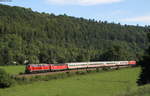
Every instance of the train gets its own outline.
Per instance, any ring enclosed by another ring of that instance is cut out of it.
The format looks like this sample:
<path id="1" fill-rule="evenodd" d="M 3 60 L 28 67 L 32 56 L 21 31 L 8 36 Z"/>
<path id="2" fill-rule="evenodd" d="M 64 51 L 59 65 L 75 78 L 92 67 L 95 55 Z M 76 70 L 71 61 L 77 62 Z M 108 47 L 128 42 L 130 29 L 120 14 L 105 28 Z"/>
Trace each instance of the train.
<path id="1" fill-rule="evenodd" d="M 100 68 L 113 67 L 128 66 L 134 66 L 136 65 L 136 61 L 98 61 L 96 62 L 76 62 L 70 63 L 54 64 L 30 64 L 26 65 L 25 72 L 25 73 L 29 73 L 44 72 L 51 72 L 55 71 L 70 70 L 81 69 L 96 68 Z"/>

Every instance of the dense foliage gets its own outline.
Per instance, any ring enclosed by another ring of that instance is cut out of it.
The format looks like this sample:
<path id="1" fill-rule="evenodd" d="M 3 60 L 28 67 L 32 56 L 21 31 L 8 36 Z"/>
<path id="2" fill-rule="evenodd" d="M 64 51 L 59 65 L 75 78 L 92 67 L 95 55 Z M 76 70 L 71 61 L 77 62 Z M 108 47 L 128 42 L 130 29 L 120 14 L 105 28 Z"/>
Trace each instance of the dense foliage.
<path id="1" fill-rule="evenodd" d="M 3 69 L 0 69 L 0 88 L 4 88 L 9 87 L 12 85 L 13 81 L 10 75 L 6 73 Z"/>
<path id="2" fill-rule="evenodd" d="M 142 53 L 144 48 L 146 48 L 147 42 L 146 34 L 147 30 L 147 27 L 133 26 L 116 24 L 112 23 L 108 23 L 107 21 L 97 21 L 89 19 L 89 20 L 82 18 L 77 18 L 65 15 L 67 14 L 57 16 L 53 14 L 42 13 L 34 12 L 29 8 L 16 7 L 16 6 L 13 7 L 5 5 L 0 5 L 0 61 L 0 65 L 20 64 L 31 63 L 54 63 L 69 62 L 86 61 L 109 60 L 132 60 L 132 59 L 136 60 L 140 57 Z M 112 51 L 112 57 L 109 57 Z"/>
<path id="3" fill-rule="evenodd" d="M 137 82 L 139 85 L 150 84 L 150 45 L 149 48 L 145 51 L 145 55 L 143 56 L 142 61 L 141 59 L 139 63 L 140 65 L 142 70 L 140 74 L 140 76 Z M 148 35 L 149 41 L 150 43 L 150 32 Z"/>

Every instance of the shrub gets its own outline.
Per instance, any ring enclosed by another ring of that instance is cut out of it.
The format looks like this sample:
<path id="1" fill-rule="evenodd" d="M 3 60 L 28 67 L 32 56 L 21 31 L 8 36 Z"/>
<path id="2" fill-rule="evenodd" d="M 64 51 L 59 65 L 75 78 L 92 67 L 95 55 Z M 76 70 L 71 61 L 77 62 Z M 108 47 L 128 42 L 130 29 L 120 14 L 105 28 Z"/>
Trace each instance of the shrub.
<path id="1" fill-rule="evenodd" d="M 11 86 L 13 81 L 10 75 L 5 72 L 5 70 L 1 69 L 0 70 L 0 88 L 6 88 Z"/>
<path id="2" fill-rule="evenodd" d="M 103 67 L 104 72 L 105 71 L 110 70 L 110 68 L 108 67 Z"/>

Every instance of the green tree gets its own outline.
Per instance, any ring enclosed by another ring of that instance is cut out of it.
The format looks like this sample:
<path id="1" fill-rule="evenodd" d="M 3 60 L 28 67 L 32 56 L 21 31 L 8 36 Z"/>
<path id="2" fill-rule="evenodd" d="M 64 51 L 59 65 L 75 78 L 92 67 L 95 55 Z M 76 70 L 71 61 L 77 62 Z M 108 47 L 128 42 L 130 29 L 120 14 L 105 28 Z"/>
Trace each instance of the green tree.
<path id="1" fill-rule="evenodd" d="M 39 60 L 37 56 L 33 55 L 31 55 L 27 57 L 27 59 L 29 64 L 39 64 Z"/>
<path id="2" fill-rule="evenodd" d="M 101 55 L 100 59 L 104 61 L 125 61 L 131 59 L 130 56 L 129 52 L 121 46 L 119 45 L 112 45 L 114 46 L 110 48 L 105 52 Z"/>
<path id="3" fill-rule="evenodd" d="M 5 72 L 5 70 L 1 69 L 0 70 L 0 88 L 4 88 L 9 87 L 13 84 L 13 80 L 10 76 L 10 75 Z"/>
<path id="4" fill-rule="evenodd" d="M 142 70 L 139 77 L 138 82 L 137 80 L 138 85 L 150 84 L 150 45 L 149 48 L 145 51 L 145 55 L 144 55 L 142 60 L 139 61 L 140 67 L 141 65 L 141 70 Z M 149 42 L 150 44 L 150 33 L 148 34 Z"/>

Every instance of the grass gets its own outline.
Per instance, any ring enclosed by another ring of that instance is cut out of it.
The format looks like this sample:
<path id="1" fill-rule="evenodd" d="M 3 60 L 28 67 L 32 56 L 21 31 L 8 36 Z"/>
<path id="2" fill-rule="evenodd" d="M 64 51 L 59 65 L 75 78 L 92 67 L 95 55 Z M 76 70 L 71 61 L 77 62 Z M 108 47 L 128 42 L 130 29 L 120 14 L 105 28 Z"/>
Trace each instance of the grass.
<path id="1" fill-rule="evenodd" d="M 127 91 L 123 93 L 122 93 L 119 95 L 117 96 L 150 96 L 150 85 L 144 85 L 146 86 L 141 86 L 136 89 L 133 90 L 133 89 L 127 92 Z"/>
<path id="2" fill-rule="evenodd" d="M 139 71 L 140 73 L 140 68 L 129 68 L 127 69 L 117 70 L 113 71 L 98 73 L 93 73 L 85 75 L 80 75 L 67 78 L 63 79 L 59 79 L 47 81 L 41 81 L 35 82 L 31 84 L 22 85 L 18 85 L 10 88 L 4 89 L 0 89 L 0 96 L 118 96 L 116 95 L 127 90 L 137 89 L 136 81 L 138 77 Z"/>
<path id="3" fill-rule="evenodd" d="M 14 75 L 21 73 L 23 73 L 25 70 L 25 66 L 21 65 L 17 65 L 19 66 L 0 66 L 0 68 L 1 68 L 5 70 L 6 70 L 7 73 Z"/>

